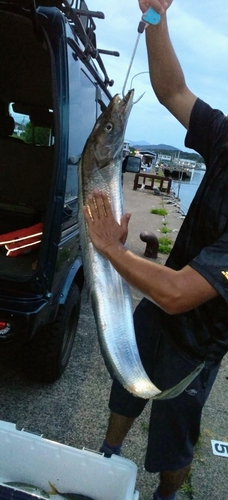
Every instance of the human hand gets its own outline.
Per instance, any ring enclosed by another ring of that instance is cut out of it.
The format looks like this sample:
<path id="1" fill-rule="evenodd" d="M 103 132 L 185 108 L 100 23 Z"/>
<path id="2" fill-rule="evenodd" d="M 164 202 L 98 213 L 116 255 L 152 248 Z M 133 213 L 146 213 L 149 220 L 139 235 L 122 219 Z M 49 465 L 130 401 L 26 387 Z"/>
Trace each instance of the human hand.
<path id="1" fill-rule="evenodd" d="M 97 189 L 94 189 L 87 199 L 87 205 L 83 207 L 83 212 L 87 223 L 89 235 L 92 242 L 99 252 L 106 256 L 108 247 L 113 246 L 115 247 L 125 243 L 128 233 L 128 224 L 130 219 L 130 215 L 128 212 L 121 217 L 120 225 L 115 219 L 112 210 L 110 202 L 106 193 Z"/>
<path id="2" fill-rule="evenodd" d="M 169 8 L 172 3 L 173 0 L 138 0 L 140 9 L 141 9 L 143 13 L 150 7 L 152 7 L 157 13 L 162 14 Z"/>

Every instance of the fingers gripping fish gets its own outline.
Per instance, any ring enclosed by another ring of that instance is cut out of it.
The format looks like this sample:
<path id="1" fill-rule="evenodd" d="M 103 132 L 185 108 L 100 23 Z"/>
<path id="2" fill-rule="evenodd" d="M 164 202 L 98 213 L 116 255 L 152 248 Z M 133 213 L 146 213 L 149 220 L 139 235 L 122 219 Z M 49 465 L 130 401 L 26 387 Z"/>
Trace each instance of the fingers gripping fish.
<path id="1" fill-rule="evenodd" d="M 139 354 L 135 337 L 131 295 L 129 286 L 118 273 L 109 261 L 98 252 L 90 240 L 82 208 L 86 203 L 87 198 L 94 188 L 105 190 L 109 197 L 115 218 L 119 223 L 123 212 L 123 202 L 121 177 L 122 169 L 122 150 L 126 125 L 133 103 L 134 90 L 130 90 L 122 100 L 117 94 L 98 119 L 85 145 L 79 169 L 79 211 L 80 239 L 86 284 L 92 301 L 92 305 L 98 333 L 98 337 L 103 357 L 111 376 L 115 376 L 126 389 L 136 396 L 144 398 L 168 398 L 176 396 L 181 393 L 198 373 L 199 368 L 177 386 L 162 393 L 152 382 L 147 375 L 142 364 Z"/>

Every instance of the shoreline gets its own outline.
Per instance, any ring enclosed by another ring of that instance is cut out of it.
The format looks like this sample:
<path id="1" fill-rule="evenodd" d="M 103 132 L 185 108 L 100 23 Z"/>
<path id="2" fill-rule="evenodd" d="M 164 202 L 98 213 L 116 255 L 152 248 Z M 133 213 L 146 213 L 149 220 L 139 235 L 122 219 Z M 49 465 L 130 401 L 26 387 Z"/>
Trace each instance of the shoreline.
<path id="1" fill-rule="evenodd" d="M 139 188 L 133 191 L 134 178 L 134 174 L 128 172 L 124 174 L 123 188 L 124 206 L 124 212 L 131 212 L 131 218 L 129 224 L 129 232 L 127 242 L 128 248 L 141 257 L 148 258 L 144 254 L 146 244 L 140 240 L 140 233 L 144 231 L 153 232 L 159 239 L 162 235 L 162 227 L 166 226 L 169 231 L 166 236 L 171 239 L 173 245 L 185 217 L 181 212 L 179 200 L 172 194 L 162 193 L 159 195 L 155 194 L 157 191 Z M 167 259 L 169 254 L 165 254 L 158 252 L 158 257 L 155 259 L 150 258 L 148 259 L 163 265 Z M 165 216 L 150 213 L 152 209 L 160 209 L 165 208 L 167 213 Z"/>

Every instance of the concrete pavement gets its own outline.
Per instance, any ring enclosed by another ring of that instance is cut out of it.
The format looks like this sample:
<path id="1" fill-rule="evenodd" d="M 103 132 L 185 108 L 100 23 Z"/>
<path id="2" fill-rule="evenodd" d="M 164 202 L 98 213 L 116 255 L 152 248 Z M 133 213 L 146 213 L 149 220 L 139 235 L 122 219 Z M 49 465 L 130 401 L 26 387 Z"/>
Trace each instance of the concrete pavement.
<path id="1" fill-rule="evenodd" d="M 21 428 L 42 434 L 45 438 L 81 449 L 85 447 L 91 450 L 98 450 L 103 439 L 109 414 L 108 403 L 111 381 L 100 352 L 97 336 L 96 326 L 90 304 L 84 290 L 82 300 L 82 309 L 72 354 L 67 368 L 60 379 L 53 384 L 35 384 L 31 381 L 25 380 L 20 370 L 20 357 L 17 349 L 13 357 L 12 349 L 1 358 L 0 369 L 0 420 L 14 422 Z M 228 459 L 212 455 L 211 439 L 228 442 L 227 422 L 228 418 L 228 356 L 223 359 L 221 368 L 215 384 L 204 408 L 200 441 L 196 450 L 191 476 L 177 496 L 178 500 L 227 500 Z M 183 221 L 176 201 L 157 196 L 148 191 L 133 191 L 134 174 L 126 173 L 124 179 L 124 192 L 125 210 L 132 213 L 129 230 L 128 246 L 138 255 L 143 256 L 145 245 L 139 238 L 140 231 L 151 231 L 160 235 L 158 230 L 164 227 L 163 217 L 149 213 L 151 209 L 165 207 L 168 213 L 165 222 L 170 231 L 169 235 L 174 241 Z M 149 500 L 158 483 L 158 475 L 145 472 L 144 465 L 150 407 L 151 403 L 148 403 L 140 418 L 135 422 L 123 445 L 123 455 L 138 465 L 136 488 L 140 494 L 140 500 Z M 142 297 L 138 291 L 132 290 L 134 308 Z M 167 256 L 159 254 L 156 262 L 163 264 Z M 96 479 L 91 472 L 91 481 Z"/>

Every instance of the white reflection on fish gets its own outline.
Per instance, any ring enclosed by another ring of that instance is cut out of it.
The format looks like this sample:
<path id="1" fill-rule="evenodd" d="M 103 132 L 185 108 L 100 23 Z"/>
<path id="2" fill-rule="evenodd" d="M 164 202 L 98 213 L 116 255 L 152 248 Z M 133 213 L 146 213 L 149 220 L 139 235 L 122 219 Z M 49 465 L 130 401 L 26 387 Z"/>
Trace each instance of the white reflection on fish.
<path id="1" fill-rule="evenodd" d="M 48 499 L 51 500 L 94 500 L 93 498 L 83 494 L 70 492 L 70 493 L 65 492 L 61 493 L 56 488 L 50 481 L 49 483 L 50 487 L 50 491 L 48 492 L 44 490 L 38 486 L 28 483 L 18 482 L 9 481 L 9 482 L 0 483 L 0 488 L 1 486 L 15 490 L 15 493 L 8 495 L 6 490 L 4 490 L 4 498 L 17 498 L 16 492 L 20 491 L 25 493 L 25 496 L 20 495 L 20 498 L 31 498 L 31 494 L 35 499 L 44 500 Z M 28 492 L 29 496 L 25 497 Z"/>
<path id="2" fill-rule="evenodd" d="M 140 358 L 135 337 L 133 321 L 132 300 L 129 286 L 114 268 L 110 262 L 98 252 L 91 242 L 88 232 L 82 209 L 86 202 L 88 195 L 96 188 L 104 191 L 108 194 L 115 219 L 120 222 L 123 211 L 123 197 L 121 176 L 122 170 L 122 152 L 126 125 L 133 103 L 134 90 L 130 90 L 122 100 L 118 95 L 114 96 L 109 105 L 98 119 L 85 145 L 79 169 L 79 216 L 80 238 L 86 284 L 92 301 L 92 305 L 97 328 L 100 345 L 104 360 L 111 376 L 115 376 L 128 391 L 135 395 L 146 399 L 151 398 L 162 399 L 174 397 L 181 393 L 202 369 L 202 365 L 175 387 L 162 392 L 156 387 L 146 374 Z"/>

